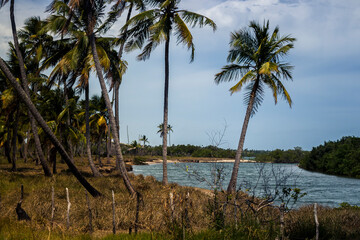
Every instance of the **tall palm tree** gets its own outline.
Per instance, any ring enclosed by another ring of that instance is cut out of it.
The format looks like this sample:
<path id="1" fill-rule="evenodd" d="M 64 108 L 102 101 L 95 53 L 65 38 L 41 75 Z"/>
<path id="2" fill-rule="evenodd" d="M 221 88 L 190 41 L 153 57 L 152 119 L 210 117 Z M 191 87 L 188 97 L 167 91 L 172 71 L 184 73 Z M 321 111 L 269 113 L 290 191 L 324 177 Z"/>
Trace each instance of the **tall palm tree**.
<path id="1" fill-rule="evenodd" d="M 145 11 L 145 4 L 146 0 L 112 0 L 116 3 L 112 6 L 112 10 L 109 14 L 109 21 L 115 21 L 117 17 L 122 15 L 123 11 L 127 8 L 128 10 L 125 23 L 129 21 L 134 8 L 139 11 Z M 114 88 L 115 112 L 115 117 L 117 129 L 120 135 L 119 118 L 119 91 L 120 85 L 122 81 L 123 75 L 125 74 L 127 67 L 126 63 L 122 58 L 124 50 L 125 41 L 122 41 L 119 49 L 118 56 L 121 61 L 120 69 L 121 69 L 120 73 L 112 78 L 111 88 Z M 127 31 L 127 27 L 124 30 L 125 33 Z M 123 38 L 126 39 L 126 36 Z"/>
<path id="2" fill-rule="evenodd" d="M 31 100 L 29 92 L 25 90 L 28 89 L 24 63 L 19 47 L 14 16 L 14 0 L 11 0 L 10 11 L 12 29 L 16 50 L 19 60 L 19 65 L 21 70 L 22 80 L 25 80 L 24 89 L 22 87 L 18 82 L 5 63 L 1 57 L 0 60 L 0 68 L 11 84 L 17 93 L 20 99 L 24 102 L 28 109 L 30 113 L 33 117 L 43 129 L 58 151 L 68 166 L 70 170 L 78 180 L 92 196 L 99 196 L 102 194 L 90 184 L 82 175 L 71 161 L 71 160 L 64 148 L 48 126 Z M 0 0 L 0 7 L 3 7 L 9 0 Z"/>
<path id="3" fill-rule="evenodd" d="M 95 31 L 95 28 L 101 21 L 105 7 L 104 1 L 100 0 L 70 0 L 68 3 L 71 11 L 70 14 L 71 17 L 75 12 L 81 12 L 80 17 L 87 22 L 87 27 L 86 32 L 87 38 L 90 44 L 92 54 L 96 71 L 99 81 L 108 112 L 110 122 L 110 126 L 112 133 L 114 137 L 116 156 L 117 167 L 119 170 L 124 181 L 126 187 L 130 194 L 135 194 L 136 192 L 131 183 L 128 176 L 122 154 L 121 149 L 120 143 L 117 131 L 115 119 L 112 108 L 106 85 L 101 64 L 97 47 L 96 42 L 97 35 L 102 33 L 106 28 L 99 27 L 100 31 Z"/>
<path id="4" fill-rule="evenodd" d="M 143 49 L 142 53 L 138 56 L 138 60 L 145 60 L 149 58 L 152 52 L 160 43 L 165 42 L 165 76 L 164 99 L 164 109 L 163 120 L 164 132 L 167 132 L 168 120 L 168 101 L 169 79 L 169 52 L 170 38 L 173 33 L 177 38 L 177 42 L 186 45 L 191 52 L 191 61 L 193 61 L 195 48 L 193 41 L 193 37 L 186 24 L 187 23 L 193 27 L 197 26 L 202 27 L 206 25 L 211 26 L 215 31 L 216 25 L 212 20 L 202 15 L 185 10 L 180 10 L 178 7 L 180 0 L 158 0 L 151 3 L 157 3 L 158 7 L 138 14 L 128 21 L 123 28 L 123 37 L 129 38 L 125 49 L 130 50 L 141 48 L 147 39 L 146 45 Z M 163 184 L 168 184 L 167 169 L 167 134 L 163 134 Z M 129 26 L 130 30 L 125 31 Z"/>
<path id="5" fill-rule="evenodd" d="M 285 99 L 291 108 L 292 101 L 290 96 L 280 79 L 292 80 L 292 75 L 291 71 L 293 67 L 287 63 L 281 61 L 283 57 L 287 55 L 289 50 L 293 48 L 293 43 L 296 39 L 289 36 L 280 36 L 278 26 L 270 34 L 269 21 L 264 22 L 262 26 L 255 21 L 251 21 L 249 27 L 235 32 L 231 34 L 230 47 L 229 54 L 227 60 L 230 64 L 223 67 L 221 72 L 215 75 L 215 83 L 225 82 L 233 80 L 239 80 L 237 84 L 230 88 L 231 95 L 246 86 L 245 101 L 247 108 L 243 124 L 237 151 L 230 181 L 227 190 L 230 193 L 236 190 L 238 171 L 246 133 L 250 117 L 254 115 L 263 100 L 265 85 L 271 89 L 276 105 L 279 94 Z"/>
<path id="6" fill-rule="evenodd" d="M 94 69 L 94 61 L 87 35 L 88 27 L 88 20 L 82 15 L 84 11 L 73 11 L 69 5 L 69 1 L 58 0 L 54 0 L 49 7 L 49 11 L 53 13 L 48 20 L 48 28 L 55 33 L 60 33 L 63 38 L 65 37 L 64 41 L 70 40 L 73 44 L 73 46 L 60 60 L 52 72 L 51 76 L 63 75 L 72 72 L 70 81 L 79 78 L 79 83 L 78 87 L 85 90 L 86 142 L 86 147 L 88 160 L 94 176 L 101 176 L 92 159 L 91 152 L 90 126 L 89 123 L 89 81 L 90 71 Z M 116 44 L 116 38 L 110 38 L 98 37 L 96 40 L 96 45 L 99 53 L 102 70 L 106 71 L 107 78 L 114 78 L 121 71 L 119 68 L 120 64 L 116 52 L 113 48 Z M 94 25 L 94 31 L 100 33 L 106 24 L 105 22 L 103 25 Z"/>

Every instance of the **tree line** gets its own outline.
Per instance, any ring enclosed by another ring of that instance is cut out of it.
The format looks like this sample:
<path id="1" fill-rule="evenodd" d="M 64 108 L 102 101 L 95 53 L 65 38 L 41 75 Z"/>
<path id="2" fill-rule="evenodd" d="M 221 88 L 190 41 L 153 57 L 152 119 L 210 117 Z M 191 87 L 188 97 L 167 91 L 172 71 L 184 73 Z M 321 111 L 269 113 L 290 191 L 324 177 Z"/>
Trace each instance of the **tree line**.
<path id="1" fill-rule="evenodd" d="M 75 176 L 94 197 L 102 194 L 90 185 L 77 169 L 74 160 L 77 149 L 73 146 L 82 143 L 86 151 L 89 165 L 95 178 L 102 176 L 92 158 L 91 141 L 97 141 L 106 135 L 115 150 L 116 165 L 130 194 L 137 193 L 130 181 L 126 171 L 119 136 L 119 88 L 127 68 L 127 63 L 123 57 L 124 52 L 141 50 L 137 60 L 147 60 L 156 47 L 164 43 L 165 86 L 164 91 L 163 132 L 168 134 L 169 56 L 171 38 L 175 37 L 178 44 L 185 45 L 190 52 L 190 61 L 194 59 L 195 47 L 189 27 L 200 27 L 209 26 L 214 32 L 217 28 L 215 23 L 205 16 L 179 8 L 180 0 L 142 0 L 112 1 L 94 0 L 90 1 L 78 0 L 52 0 L 46 10 L 48 15 L 43 21 L 38 17 L 32 17 L 26 20 L 24 27 L 18 31 L 16 27 L 14 6 L 16 0 L 10 0 L 10 15 L 13 38 L 13 43 L 9 43 L 8 60 L 0 58 L 1 98 L 1 123 L 4 151 L 12 165 L 12 170 L 16 172 L 16 161 L 17 143 L 34 143 L 35 155 L 42 167 L 46 176 L 53 176 L 46 155 L 57 151 Z M 294 37 L 280 35 L 278 26 L 270 32 L 269 21 L 260 24 L 252 20 L 248 27 L 232 33 L 227 65 L 215 76 L 215 83 L 239 80 L 237 84 L 229 90 L 233 93 L 239 91 L 246 85 L 245 103 L 247 108 L 238 148 L 235 155 L 235 163 L 228 191 L 233 192 L 236 188 L 236 182 L 240 158 L 242 153 L 248 123 L 262 102 L 265 86 L 270 87 L 276 104 L 278 95 L 284 97 L 291 107 L 292 99 L 281 81 L 292 79 L 292 66 L 281 60 L 293 47 Z M 101 88 L 104 109 L 90 113 L 89 78 L 92 71 L 96 72 Z M 127 17 L 118 37 L 109 37 L 105 34 L 123 14 Z M 162 154 L 163 158 L 163 184 L 167 184 L 167 134 L 163 134 Z M 81 110 L 76 109 L 76 96 L 71 94 L 76 91 L 85 92 L 85 98 Z M 4 8 L 9 0 L 0 0 L 0 7 Z M 113 94 L 113 101 L 110 100 L 109 89 Z M 26 132 L 17 126 L 30 130 Z M 49 76 L 45 75 L 45 71 L 50 71 Z M 131 17 L 135 10 L 136 15 Z"/>
<path id="2" fill-rule="evenodd" d="M 303 151 L 301 147 L 296 147 L 293 149 L 286 150 L 278 149 L 274 150 L 263 153 L 256 156 L 255 160 L 261 162 L 283 163 L 299 163 L 302 159 L 307 153 L 307 151 Z"/>
<path id="3" fill-rule="evenodd" d="M 313 148 L 300 162 L 300 167 L 301 167 L 307 170 L 321 172 L 329 174 L 340 175 L 349 177 L 360 178 L 360 138 L 352 136 L 348 136 L 340 139 L 341 140 L 324 142 L 324 144 L 318 146 Z"/>

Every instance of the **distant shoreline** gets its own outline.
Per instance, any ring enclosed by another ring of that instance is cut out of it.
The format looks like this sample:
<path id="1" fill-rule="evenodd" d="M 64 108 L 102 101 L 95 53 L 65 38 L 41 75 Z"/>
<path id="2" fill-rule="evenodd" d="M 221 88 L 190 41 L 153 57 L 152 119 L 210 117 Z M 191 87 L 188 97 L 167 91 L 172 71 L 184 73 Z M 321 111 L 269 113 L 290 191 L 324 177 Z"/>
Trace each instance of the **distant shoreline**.
<path id="1" fill-rule="evenodd" d="M 183 162 L 190 163 L 232 163 L 236 160 L 232 159 L 201 159 L 197 160 L 191 159 L 174 159 L 170 160 L 167 160 L 168 163 L 185 163 Z M 161 159 L 153 159 L 155 160 L 143 162 L 147 165 L 159 164 L 163 162 L 163 160 Z M 242 159 L 239 161 L 242 163 L 254 163 L 257 161 L 252 160 Z"/>

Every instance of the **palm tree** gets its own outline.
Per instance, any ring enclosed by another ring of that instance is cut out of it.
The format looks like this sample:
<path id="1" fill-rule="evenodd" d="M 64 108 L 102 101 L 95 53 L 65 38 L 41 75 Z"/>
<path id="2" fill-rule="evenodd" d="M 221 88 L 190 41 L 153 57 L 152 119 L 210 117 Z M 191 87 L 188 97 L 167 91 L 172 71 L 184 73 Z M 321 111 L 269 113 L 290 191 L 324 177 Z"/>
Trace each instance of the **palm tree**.
<path id="1" fill-rule="evenodd" d="M 212 20 L 202 15 L 185 10 L 180 10 L 178 7 L 180 0 L 155 0 L 151 3 L 158 3 L 158 8 L 142 12 L 135 16 L 126 23 L 123 28 L 123 37 L 129 38 L 126 46 L 126 50 L 132 50 L 138 48 L 142 48 L 146 39 L 147 43 L 142 52 L 138 57 L 138 60 L 145 60 L 149 58 L 152 52 L 160 43 L 165 42 L 165 76 L 164 99 L 164 111 L 163 118 L 164 132 L 167 132 L 168 120 L 168 101 L 169 79 L 169 46 L 172 33 L 177 37 L 177 42 L 186 45 L 191 52 L 191 61 L 193 61 L 195 48 L 192 35 L 186 24 L 187 23 L 193 27 L 197 26 L 202 27 L 206 25 L 211 26 L 215 31 L 216 25 Z M 168 184 L 167 169 L 167 134 L 163 134 L 163 184 Z M 131 27 L 128 31 L 124 31 L 129 27 Z"/>
<path id="2" fill-rule="evenodd" d="M 158 127 L 159 129 L 157 133 L 160 133 L 160 137 L 163 137 L 164 134 L 164 130 L 163 126 L 164 126 L 163 124 L 159 124 Z M 169 145 L 171 145 L 170 142 L 170 132 L 174 132 L 173 131 L 172 127 L 169 123 L 167 127 L 167 132 L 169 136 Z"/>
<path id="3" fill-rule="evenodd" d="M 82 175 L 71 161 L 69 156 L 59 141 L 53 133 L 42 117 L 29 97 L 30 95 L 28 89 L 26 76 L 24 63 L 19 47 L 14 16 L 14 0 L 11 0 L 10 11 L 12 29 L 15 45 L 17 55 L 19 59 L 19 64 L 21 71 L 21 77 L 23 81 L 24 89 L 22 87 L 18 82 L 5 63 L 1 57 L 0 60 L 0 68 L 11 84 L 17 93 L 20 99 L 24 102 L 28 109 L 30 113 L 33 117 L 43 129 L 56 148 L 67 164 L 70 170 L 78 180 L 92 196 L 99 196 L 102 194 L 94 188 Z M 0 0 L 0 7 L 3 7 L 9 0 Z"/>
<path id="4" fill-rule="evenodd" d="M 149 143 L 148 138 L 147 139 L 146 135 L 141 135 L 143 136 L 139 137 L 139 141 L 142 141 L 143 143 L 143 147 L 145 147 L 145 144 L 148 143 Z"/>
<path id="5" fill-rule="evenodd" d="M 287 63 L 281 61 L 281 58 L 287 55 L 289 50 L 293 48 L 293 43 L 296 39 L 289 36 L 280 36 L 278 26 L 270 34 L 269 21 L 265 22 L 262 26 L 254 21 L 251 21 L 249 27 L 238 31 L 231 34 L 230 47 L 229 54 L 227 59 L 231 64 L 224 66 L 221 71 L 215 75 L 215 82 L 217 83 L 240 79 L 237 84 L 230 88 L 231 94 L 242 89 L 246 84 L 245 102 L 247 106 L 246 114 L 243 124 L 232 173 L 230 181 L 227 190 L 230 193 L 236 190 L 238 171 L 246 133 L 250 117 L 253 116 L 262 102 L 264 94 L 264 87 L 267 86 L 271 89 L 276 104 L 279 95 L 283 96 L 291 108 L 292 101 L 288 92 L 281 81 L 282 78 L 286 80 L 292 80 L 292 75 L 291 71 L 293 67 Z"/>
<path id="6" fill-rule="evenodd" d="M 78 78 L 80 83 L 79 83 L 78 87 L 85 90 L 85 108 L 86 130 L 86 147 L 89 164 L 92 170 L 94 176 L 101 176 L 92 160 L 91 151 L 90 129 L 89 120 L 89 80 L 90 72 L 94 67 L 94 61 L 87 35 L 88 27 L 88 20 L 82 15 L 84 11 L 73 11 L 66 1 L 60 0 L 54 0 L 48 9 L 54 14 L 49 19 L 48 27 L 52 32 L 59 33 L 64 37 L 69 37 L 69 39 L 64 39 L 73 43 L 73 47 L 61 58 L 51 75 L 51 77 L 59 75 L 65 75 L 69 72 L 73 72 L 70 77 L 71 82 Z M 112 79 L 120 73 L 120 60 L 116 52 L 113 48 L 116 44 L 116 38 L 105 38 L 99 37 L 95 39 L 100 58 L 101 66 L 106 73 L 107 79 Z M 99 26 L 95 24 L 94 31 L 97 32 L 101 32 L 105 25 L 104 24 Z"/>
<path id="7" fill-rule="evenodd" d="M 121 15 L 126 7 L 128 10 L 125 23 L 128 22 L 131 16 L 133 9 L 143 11 L 145 10 L 145 6 L 144 2 L 147 0 L 112 0 L 116 3 L 112 6 L 112 10 L 109 14 L 109 21 L 115 21 L 117 17 Z M 123 76 L 126 72 L 127 66 L 126 62 L 122 60 L 122 57 L 124 50 L 125 41 L 122 41 L 119 49 L 118 56 L 121 61 L 120 69 L 122 70 L 118 74 L 112 78 L 111 88 L 114 88 L 115 112 L 115 117 L 117 128 L 118 133 L 120 134 L 119 129 L 120 131 L 119 122 L 120 122 L 119 117 L 119 88 L 122 81 Z M 125 33 L 127 31 L 127 27 L 124 30 Z"/>
<path id="8" fill-rule="evenodd" d="M 126 187 L 130 194 L 135 194 L 136 192 L 131 183 L 128 176 L 122 154 L 121 149 L 120 142 L 117 131 L 115 119 L 112 108 L 106 85 L 102 70 L 103 70 L 101 64 L 97 47 L 96 42 L 96 35 L 102 32 L 105 28 L 99 27 L 100 31 L 95 31 L 95 27 L 100 23 L 103 13 L 105 6 L 104 1 L 100 0 L 94 0 L 90 1 L 84 0 L 70 0 L 68 3 L 71 12 L 69 14 L 71 17 L 75 12 L 80 12 L 81 20 L 86 21 L 87 24 L 86 33 L 87 38 L 90 44 L 91 50 L 96 71 L 98 77 L 102 92 L 106 105 L 110 122 L 110 126 L 112 133 L 114 137 L 116 156 L 117 167 L 120 172 L 123 179 Z"/>

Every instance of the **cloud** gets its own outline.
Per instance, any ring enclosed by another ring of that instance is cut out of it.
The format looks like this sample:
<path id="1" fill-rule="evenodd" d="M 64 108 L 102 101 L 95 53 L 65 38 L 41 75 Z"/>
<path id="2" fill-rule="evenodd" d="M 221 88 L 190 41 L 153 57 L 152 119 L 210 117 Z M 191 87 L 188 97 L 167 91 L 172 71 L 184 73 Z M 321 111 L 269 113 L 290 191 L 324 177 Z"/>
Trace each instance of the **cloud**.
<path id="1" fill-rule="evenodd" d="M 250 0 L 240 1 L 231 0 L 223 2 L 203 11 L 203 14 L 211 18 L 218 24 L 219 28 L 234 31 L 247 25 L 251 19 L 261 22 L 265 19 L 269 19 L 272 26 L 279 25 L 281 33 L 290 33 L 298 39 L 296 46 L 300 53 L 308 54 L 315 50 L 323 51 L 333 47 L 337 55 L 341 48 L 341 55 L 348 54 L 353 52 L 354 39 L 359 39 L 360 35 L 360 2 L 357 0 L 344 1 L 328 0 L 315 1 L 305 0 L 292 1 L 284 0 Z"/>

